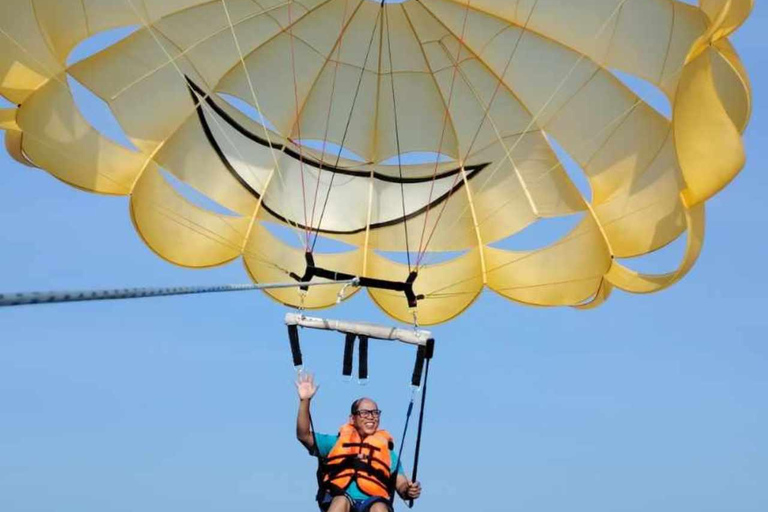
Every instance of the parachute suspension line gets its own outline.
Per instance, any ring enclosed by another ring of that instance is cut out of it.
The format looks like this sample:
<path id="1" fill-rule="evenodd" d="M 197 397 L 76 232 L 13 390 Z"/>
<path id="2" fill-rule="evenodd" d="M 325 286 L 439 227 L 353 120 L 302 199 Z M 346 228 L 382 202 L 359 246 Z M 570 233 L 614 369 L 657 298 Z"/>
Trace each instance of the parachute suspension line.
<path id="1" fill-rule="evenodd" d="M 519 46 L 519 43 L 525 32 L 539 0 L 536 0 L 532 6 L 508 59 L 503 72 L 499 77 L 497 85 L 487 106 L 484 107 L 483 115 L 465 156 L 470 157 L 472 149 L 482 128 L 484 121 L 488 117 L 491 106 L 495 99 L 502 81 L 501 77 L 505 75 Z M 423 252 L 419 253 L 419 264 L 422 263 L 432 238 L 434 235 L 450 200 L 450 196 L 442 205 L 437 218 L 424 246 Z M 463 27 L 460 39 L 459 49 L 454 62 L 454 75 L 452 81 L 456 79 L 456 74 L 459 73 L 460 59 L 460 52 L 464 45 L 465 27 Z M 469 86 L 472 87 L 471 83 L 461 72 L 462 77 Z M 461 218 L 466 211 L 466 207 L 455 221 L 453 225 Z M 465 15 L 465 24 L 469 8 L 469 1 Z M 422 236 L 426 230 L 427 220 L 425 217 L 425 224 Z M 458 174 L 454 181 L 454 188 L 458 180 Z M 465 186 L 469 186 L 468 185 L 465 179 Z M 497 138 L 501 139 L 497 132 Z M 480 97 L 476 95 L 479 102 Z M 474 223 L 477 225 L 476 218 Z M 485 272 L 483 272 L 484 276 L 485 281 Z"/>
<path id="2" fill-rule="evenodd" d="M 490 99 L 487 104 L 483 106 L 483 114 L 466 152 L 467 157 L 470 155 L 484 124 L 485 120 L 489 119 L 495 131 L 496 136 L 503 146 L 504 142 L 499 131 L 489 114 L 503 82 L 502 77 L 506 76 L 508 70 L 531 20 L 539 1 L 535 0 L 522 27 L 503 70 L 498 76 L 498 80 Z M 482 243 L 480 231 L 480 223 L 476 214 L 463 165 L 462 166 L 462 175 L 468 198 L 468 207 L 471 211 L 480 250 L 483 281 L 485 283 L 487 279 L 487 273 L 485 261 L 482 251 Z M 428 247 L 447 206 L 448 198 L 441 208 L 434 226 L 431 231 L 424 248 L 424 253 L 419 255 L 419 263 L 421 263 Z M 535 214 L 536 212 L 535 204 L 522 177 L 515 166 L 515 171 L 519 181 Z M 482 105 L 481 97 L 476 91 L 470 80 L 460 71 L 463 79 L 472 90 L 478 102 Z M 454 78 L 459 70 L 460 60 L 459 55 L 463 45 L 460 44 L 454 66 Z M 454 221 L 451 227 L 463 216 L 467 208 L 466 206 L 461 215 Z M 460 42 L 463 44 L 464 32 L 462 33 Z M 467 3 L 467 12 L 470 7 Z M 454 186 L 458 179 L 457 174 Z M 426 220 L 424 231 L 426 229 Z"/>
<path id="3" fill-rule="evenodd" d="M 321 166 L 317 174 L 314 194 L 309 227 L 311 233 L 311 228 L 314 223 L 316 208 L 319 195 L 321 171 L 324 164 L 327 151 L 327 147 L 331 116 L 335 98 L 335 92 L 340 64 L 340 54 L 346 27 L 353 17 L 357 10 L 355 10 L 346 25 L 348 8 L 350 0 L 345 0 L 345 5 L 335 46 L 329 54 L 326 61 L 326 66 L 335 51 L 337 60 L 334 63 L 334 72 L 331 86 L 330 99 L 326 115 L 326 119 L 320 160 Z"/>
<path id="4" fill-rule="evenodd" d="M 135 6 L 132 0 L 125 0 L 144 27 L 151 36 L 155 43 L 168 58 L 168 64 L 169 62 L 186 83 L 187 77 L 180 68 L 176 60 L 161 43 L 148 22 Z M 238 49 L 240 60 L 244 67 L 245 73 L 248 80 L 257 110 L 261 112 L 258 101 L 255 94 L 242 54 L 226 4 L 226 0 L 221 0 L 226 13 L 230 29 L 232 32 L 235 44 Z M 247 168 L 256 179 L 257 177 L 252 167 L 243 156 L 239 149 L 233 142 L 224 130 L 216 116 L 212 116 L 221 133 L 243 162 L 246 162 Z M 276 157 L 272 148 L 272 143 L 266 127 L 267 126 L 263 126 L 272 157 L 281 180 L 285 187 L 285 182 Z M 293 228 L 301 243 L 301 238 L 297 224 L 287 221 Z M 204 101 L 201 100 L 194 105 L 203 109 L 207 108 Z M 206 92 L 206 97 L 210 96 Z"/>
<path id="5" fill-rule="evenodd" d="M 388 10 L 384 7 L 384 23 L 386 26 L 387 42 L 389 58 L 391 91 L 393 107 L 394 122 L 396 142 L 398 168 L 400 180 L 400 186 L 403 217 L 403 222 L 406 250 L 408 269 L 409 275 L 412 271 L 409 242 L 408 229 L 403 178 L 401 148 L 399 132 L 397 109 L 395 86 L 395 76 L 392 53 L 390 28 L 389 21 Z M 385 2 L 382 0 L 382 7 Z"/>
<path id="6" fill-rule="evenodd" d="M 299 114 L 299 107 L 297 77 L 295 59 L 292 12 L 293 1 L 288 4 L 288 35 L 290 42 L 291 65 L 293 78 L 294 99 L 298 142 L 295 144 L 298 148 L 300 167 L 300 178 L 302 193 L 305 233 L 305 250 L 309 249 L 310 231 L 311 227 L 308 222 L 307 209 L 306 190 L 304 176 L 305 171 L 303 149 L 301 133 L 301 120 Z M 290 141 L 291 134 L 286 134 Z"/>
<path id="7" fill-rule="evenodd" d="M 254 104 L 260 116 L 263 115 L 253 82 L 247 67 L 240 43 L 235 30 L 231 15 L 227 6 L 227 0 L 221 0 L 222 4 L 227 20 L 238 54 L 239 60 L 244 72 Z M 268 129 L 264 123 L 261 123 L 274 165 L 283 187 L 287 189 L 287 185 L 274 149 L 272 141 Z M 231 140 L 224 131 L 216 116 L 212 116 L 220 130 L 230 144 L 236 151 L 251 173 L 256 176 L 251 166 L 241 153 L 239 149 Z M 293 229 L 300 243 L 302 243 L 306 246 L 306 233 L 303 241 L 297 222 L 289 220 L 286 216 L 286 221 Z M 261 195 L 266 196 L 266 188 Z M 177 70 L 182 73 L 180 69 L 176 66 Z M 159 46 L 160 43 L 155 39 Z"/>
<path id="8" fill-rule="evenodd" d="M 506 159 L 510 161 L 519 179 L 522 179 L 512 158 L 512 154 L 522 139 L 524 134 L 528 133 L 536 123 L 581 63 L 586 58 L 586 54 L 580 54 L 571 67 L 565 74 L 548 98 L 532 117 L 527 126 L 522 131 L 510 148 L 502 138 L 495 123 L 490 115 L 490 105 L 485 108 L 486 112 L 484 117 L 490 121 L 496 133 L 497 140 L 505 151 Z M 623 6 L 628 0 L 621 0 L 611 12 L 596 33 L 594 39 L 599 38 L 608 26 L 610 21 L 620 12 Z M 483 192 L 501 167 L 500 163 L 493 170 L 479 190 L 478 194 Z M 469 208 L 469 205 L 464 208 L 451 225 L 455 225 L 462 218 Z M 450 197 L 442 204 L 441 215 L 445 210 Z M 428 239 L 427 246 L 435 232 L 436 223 Z M 444 28 L 453 34 L 450 28 L 441 22 Z M 503 76 L 496 76 L 499 82 L 503 81 Z M 485 62 L 478 55 L 479 62 Z M 527 20 L 533 15 L 531 11 Z M 533 201 L 532 206 L 536 212 Z M 515 51 L 519 45 L 515 45 Z M 527 187 L 523 186 L 527 193 Z M 530 202 L 533 199 L 529 197 Z"/>
<path id="9" fill-rule="evenodd" d="M 467 3 L 462 24 L 462 29 L 457 52 L 457 56 L 452 75 L 449 91 L 448 100 L 445 106 L 440 140 L 437 153 L 435 157 L 435 163 L 425 215 L 424 222 L 421 232 L 416 264 L 417 272 L 427 246 L 423 246 L 425 233 L 427 228 L 433 193 L 439 166 L 440 155 L 441 155 L 448 120 L 450 116 L 450 109 L 452 104 L 454 88 L 462 49 L 466 30 L 471 0 L 468 0 Z M 450 191 L 456 186 L 457 178 L 455 178 Z"/>
<path id="10" fill-rule="evenodd" d="M 381 12 L 383 9 L 383 1 L 382 4 L 382 9 L 379 10 L 373 27 L 364 59 L 361 69 L 352 103 L 341 141 L 334 165 L 334 168 L 338 166 L 345 141 L 349 131 L 356 103 L 358 98 L 362 83 L 375 34 L 381 18 Z M 328 204 L 334 180 L 337 173 L 333 173 L 326 193 L 316 231 L 316 234 L 311 246 L 309 253 L 313 251 L 318 240 L 323 218 Z"/>
<path id="11" fill-rule="evenodd" d="M 38 292 L 0 293 L 0 307 L 90 301 L 131 299 L 166 296 L 200 294 L 288 288 L 293 288 L 303 285 L 300 283 L 289 282 L 285 283 L 272 283 L 185 287 L 151 288 L 139 288 L 104 290 L 89 290 Z M 304 283 L 303 286 L 318 286 L 337 285 L 337 282 L 319 282 L 315 283 Z"/>

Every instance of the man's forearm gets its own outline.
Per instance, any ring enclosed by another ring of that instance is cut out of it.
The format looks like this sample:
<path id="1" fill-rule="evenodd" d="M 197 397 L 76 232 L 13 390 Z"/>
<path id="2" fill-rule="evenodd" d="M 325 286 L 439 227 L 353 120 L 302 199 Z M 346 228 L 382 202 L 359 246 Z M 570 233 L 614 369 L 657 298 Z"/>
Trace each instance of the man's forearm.
<path id="1" fill-rule="evenodd" d="M 311 430 L 310 411 L 310 405 L 311 399 L 304 399 L 300 400 L 297 419 L 296 432 L 297 439 L 308 448 L 310 448 L 315 444 Z"/>

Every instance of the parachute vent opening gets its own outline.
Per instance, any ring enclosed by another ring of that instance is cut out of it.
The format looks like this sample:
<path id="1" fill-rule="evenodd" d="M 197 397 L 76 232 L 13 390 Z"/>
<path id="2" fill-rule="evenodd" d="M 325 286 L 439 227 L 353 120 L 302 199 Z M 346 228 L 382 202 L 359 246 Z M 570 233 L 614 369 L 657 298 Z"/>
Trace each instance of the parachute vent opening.
<path id="1" fill-rule="evenodd" d="M 165 169 L 160 170 L 166 182 L 170 184 L 179 195 L 192 204 L 205 210 L 215 213 L 235 217 L 242 216 L 228 209 L 197 190 L 190 185 L 181 180 L 169 171 Z"/>
<path id="2" fill-rule="evenodd" d="M 391 157 L 381 162 L 380 165 L 388 166 L 409 165 L 432 164 L 439 163 L 452 162 L 456 160 L 444 154 L 433 152 L 410 152 Z"/>
<path id="3" fill-rule="evenodd" d="M 383 4 L 399 4 L 404 3 L 411 0 L 383 0 Z M 382 4 L 382 0 L 368 0 L 378 4 Z"/>
<path id="4" fill-rule="evenodd" d="M 672 108 L 669 99 L 663 91 L 657 86 L 648 81 L 638 77 L 612 68 L 610 72 L 645 103 L 655 110 L 667 119 L 671 119 L 672 115 Z"/>
<path id="5" fill-rule="evenodd" d="M 572 183 L 576 186 L 584 199 L 588 202 L 592 202 L 592 190 L 589 181 L 585 172 L 578 162 L 562 147 L 558 141 L 549 134 L 544 134 L 547 140 L 557 157 L 561 167 L 567 174 Z"/>
<path id="6" fill-rule="evenodd" d="M 67 68 L 94 55 L 128 37 L 139 29 L 139 25 L 130 25 L 107 30 L 98 33 L 84 40 L 71 50 L 66 60 Z"/>
<path id="7" fill-rule="evenodd" d="M 308 148 L 319 153 L 324 153 L 323 160 L 327 163 L 335 163 L 337 156 L 344 159 L 364 163 L 365 159 L 352 151 L 337 144 L 327 141 L 312 139 L 303 139 L 292 141 L 297 145 Z"/>
<path id="8" fill-rule="evenodd" d="M 642 273 L 653 274 L 663 274 L 675 271 L 679 266 L 685 255 L 688 235 L 687 237 L 687 232 L 682 234 L 675 240 L 663 247 L 650 253 L 639 256 L 628 258 L 617 258 L 618 262 L 631 269 Z"/>
<path id="9" fill-rule="evenodd" d="M 246 101 L 230 94 L 221 93 L 217 93 L 217 96 L 244 115 L 250 120 L 276 134 L 279 133 L 273 123 L 260 112 L 257 108 Z M 261 135 L 261 133 L 256 133 L 256 135 Z"/>
<path id="10" fill-rule="evenodd" d="M 16 108 L 15 107 L 17 106 L 2 96 L 0 96 L 0 109 Z"/>
<path id="11" fill-rule="evenodd" d="M 582 221 L 587 213 L 582 212 L 575 214 L 550 218 L 542 218 L 511 236 L 489 245 L 499 249 L 514 251 L 530 251 L 544 249 L 559 242 L 570 234 Z"/>
<path id="12" fill-rule="evenodd" d="M 125 132 L 113 113 L 108 104 L 71 76 L 67 74 L 67 80 L 74 102 L 83 118 L 88 122 L 91 127 L 104 137 L 130 150 L 137 152 L 139 151 Z"/>

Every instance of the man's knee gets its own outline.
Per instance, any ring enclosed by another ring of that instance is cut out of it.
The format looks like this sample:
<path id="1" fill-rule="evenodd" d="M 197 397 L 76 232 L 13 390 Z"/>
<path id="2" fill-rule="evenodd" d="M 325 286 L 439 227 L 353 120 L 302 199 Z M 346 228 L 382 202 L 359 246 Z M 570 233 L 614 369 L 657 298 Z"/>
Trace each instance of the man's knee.
<path id="1" fill-rule="evenodd" d="M 348 499 L 344 496 L 337 496 L 333 498 L 326 512 L 350 512 L 350 503 Z"/>
<path id="2" fill-rule="evenodd" d="M 370 507 L 369 512 L 390 512 L 391 510 L 389 506 L 385 503 L 381 502 L 376 502 Z"/>

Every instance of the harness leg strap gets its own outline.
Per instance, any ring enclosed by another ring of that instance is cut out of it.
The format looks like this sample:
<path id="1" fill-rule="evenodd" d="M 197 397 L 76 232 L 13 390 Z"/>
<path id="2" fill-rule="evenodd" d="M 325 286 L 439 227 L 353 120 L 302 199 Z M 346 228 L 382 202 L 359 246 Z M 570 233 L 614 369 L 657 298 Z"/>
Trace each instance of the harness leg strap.
<path id="1" fill-rule="evenodd" d="M 298 325 L 289 325 L 288 328 L 289 339 L 292 355 L 293 360 L 293 364 L 295 367 L 299 367 L 303 365 L 303 360 L 300 345 L 298 329 Z"/>
<path id="2" fill-rule="evenodd" d="M 358 354 L 359 358 L 358 363 L 358 376 L 360 380 L 366 380 L 368 377 L 368 342 L 369 340 L 367 336 L 361 335 L 359 337 L 359 350 Z"/>
<path id="3" fill-rule="evenodd" d="M 343 365 L 342 372 L 343 376 L 347 377 L 351 377 L 352 373 L 353 361 L 354 344 L 356 335 L 352 333 L 347 333 L 345 339 L 345 344 L 343 358 Z"/>

